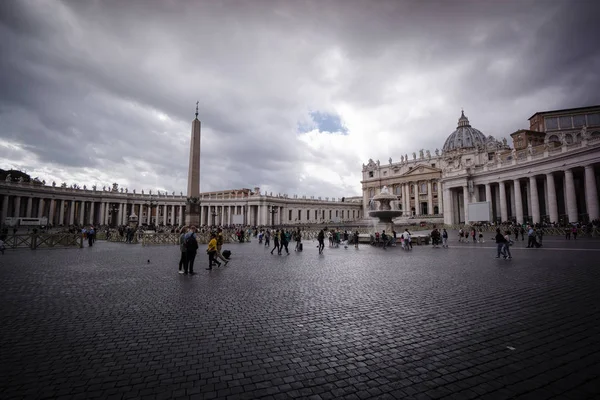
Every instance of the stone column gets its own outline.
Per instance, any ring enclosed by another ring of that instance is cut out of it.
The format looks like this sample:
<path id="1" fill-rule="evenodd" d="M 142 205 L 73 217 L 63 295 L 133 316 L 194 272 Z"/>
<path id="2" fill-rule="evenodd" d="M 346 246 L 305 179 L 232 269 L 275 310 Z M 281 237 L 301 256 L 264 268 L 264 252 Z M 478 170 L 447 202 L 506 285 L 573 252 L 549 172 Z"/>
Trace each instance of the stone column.
<path id="1" fill-rule="evenodd" d="M 570 168 L 565 171 L 565 176 L 566 206 L 569 222 L 578 222 L 578 212 L 576 200 L 576 195 L 573 176 L 573 172 Z"/>
<path id="2" fill-rule="evenodd" d="M 0 223 L 1 224 L 3 225 L 5 222 L 5 220 L 8 216 L 8 209 L 10 197 L 9 195 L 4 195 L 4 200 L 2 206 L 1 220 Z"/>
<path id="3" fill-rule="evenodd" d="M 444 214 L 444 205 L 446 204 L 446 200 L 444 197 L 444 192 L 442 187 L 442 183 L 438 181 L 437 183 L 438 205 L 438 214 Z"/>
<path id="4" fill-rule="evenodd" d="M 44 215 L 45 202 L 44 199 L 40 198 L 38 202 L 38 211 L 37 216 L 38 218 L 42 218 Z"/>
<path id="5" fill-rule="evenodd" d="M 14 200 L 15 201 L 14 206 L 14 217 L 19 218 L 20 216 L 21 197 L 20 196 L 16 196 Z"/>
<path id="6" fill-rule="evenodd" d="M 85 207 L 85 201 L 80 201 L 80 213 L 79 218 L 78 220 L 80 225 L 84 225 Z"/>
<path id="7" fill-rule="evenodd" d="M 50 203 L 49 216 L 48 220 L 49 224 L 54 225 L 55 223 L 54 218 L 55 220 L 55 213 L 56 203 L 55 199 L 51 199 Z"/>
<path id="8" fill-rule="evenodd" d="M 95 203 L 96 202 L 92 201 L 90 203 L 90 224 L 95 225 L 96 225 L 97 221 L 95 218 Z"/>
<path id="9" fill-rule="evenodd" d="M 59 200 L 59 208 L 60 206 L 59 213 L 59 218 L 58 225 L 64 225 L 65 223 L 64 218 L 64 214 L 66 202 L 65 200 Z"/>
<path id="10" fill-rule="evenodd" d="M 428 197 L 427 195 L 428 203 L 428 213 L 429 215 L 433 215 L 434 214 L 433 209 L 433 198 L 432 185 L 432 181 L 430 180 L 429 179 L 427 183 Z"/>
<path id="11" fill-rule="evenodd" d="M 163 215 L 163 224 L 166 225 L 167 225 L 168 221 L 168 205 L 166 204 L 164 204 Z"/>
<path id="12" fill-rule="evenodd" d="M 464 208 L 464 212 L 465 224 L 469 224 L 467 223 L 469 222 L 468 215 L 469 193 L 467 184 L 464 186 L 463 187 L 463 196 Z"/>
<path id="13" fill-rule="evenodd" d="M 508 214 L 507 199 L 505 182 L 500 180 L 499 185 L 500 209 L 501 218 L 502 222 L 504 222 L 508 220 Z"/>
<path id="14" fill-rule="evenodd" d="M 443 202 L 444 210 L 443 208 L 444 222 L 446 224 L 451 225 L 454 223 L 453 218 L 453 214 L 451 197 L 451 193 L 450 189 L 448 189 L 444 188 L 442 194 L 444 198 Z"/>
<path id="15" fill-rule="evenodd" d="M 491 186 L 488 182 L 486 185 L 485 183 L 485 188 L 486 202 L 488 202 L 492 203 L 492 195 Z"/>
<path id="16" fill-rule="evenodd" d="M 75 221 L 75 216 L 74 218 L 75 212 L 75 204 L 76 204 L 74 200 L 71 200 L 69 206 L 69 225 L 74 225 Z"/>
<path id="17" fill-rule="evenodd" d="M 118 211 L 117 216 L 117 225 L 122 225 L 123 208 L 123 204 L 121 203 L 119 203 Z"/>
<path id="18" fill-rule="evenodd" d="M 537 181 L 534 175 L 529 177 L 530 189 L 530 199 L 531 205 L 532 219 L 534 224 L 540 222 L 540 214 L 539 199 L 537 187 Z"/>
<path id="19" fill-rule="evenodd" d="M 415 216 L 419 216 L 420 214 L 419 205 L 420 207 L 419 198 L 419 190 L 418 183 L 415 182 L 413 185 L 414 194 L 415 200 L 414 199 L 415 205 Z"/>
<path id="20" fill-rule="evenodd" d="M 523 211 L 522 194 L 519 179 L 516 179 L 512 182 L 514 182 L 514 188 L 515 204 L 517 224 L 521 224 L 524 222 L 523 219 Z"/>
<path id="21" fill-rule="evenodd" d="M 183 225 L 183 208 L 184 208 L 181 204 L 179 207 L 179 216 L 178 225 Z"/>
<path id="22" fill-rule="evenodd" d="M 99 224 L 101 225 L 105 224 L 105 218 L 104 220 L 105 212 L 105 204 L 104 202 L 100 202 L 100 209 Z"/>
<path id="23" fill-rule="evenodd" d="M 24 215 L 28 218 L 31 218 L 32 214 L 32 197 L 28 197 L 27 201 L 26 210 L 26 215 Z"/>
<path id="24" fill-rule="evenodd" d="M 585 173 L 585 193 L 587 212 L 590 220 L 594 220 L 599 218 L 599 204 L 597 190 L 594 167 L 592 165 L 588 165 L 584 167 Z"/>
<path id="25" fill-rule="evenodd" d="M 558 212 L 557 199 L 555 185 L 554 177 L 552 173 L 547 173 L 546 176 L 548 204 L 548 210 L 550 222 L 558 222 Z"/>

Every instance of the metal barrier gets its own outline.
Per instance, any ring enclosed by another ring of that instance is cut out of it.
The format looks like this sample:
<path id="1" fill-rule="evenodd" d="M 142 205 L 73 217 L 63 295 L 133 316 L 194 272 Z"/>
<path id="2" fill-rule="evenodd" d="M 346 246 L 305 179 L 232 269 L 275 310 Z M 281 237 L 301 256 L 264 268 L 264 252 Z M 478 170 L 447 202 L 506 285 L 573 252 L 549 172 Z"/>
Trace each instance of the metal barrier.
<path id="1" fill-rule="evenodd" d="M 42 233 L 14 234 L 7 237 L 5 241 L 5 247 L 9 249 L 28 248 L 33 250 L 40 248 L 70 248 L 74 247 L 81 248 L 83 247 L 83 238 L 81 234 L 75 233 L 60 232 L 58 233 Z"/>

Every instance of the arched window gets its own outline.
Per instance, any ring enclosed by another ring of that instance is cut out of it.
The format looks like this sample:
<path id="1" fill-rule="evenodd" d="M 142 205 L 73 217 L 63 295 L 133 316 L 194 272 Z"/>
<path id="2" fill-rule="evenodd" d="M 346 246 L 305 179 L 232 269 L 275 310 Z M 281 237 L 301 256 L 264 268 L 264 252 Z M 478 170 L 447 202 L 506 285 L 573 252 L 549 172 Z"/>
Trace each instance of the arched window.
<path id="1" fill-rule="evenodd" d="M 408 185 L 410 186 L 410 194 L 414 194 L 414 185 L 410 184 L 412 185 Z"/>
<path id="2" fill-rule="evenodd" d="M 439 208 L 438 206 L 434 206 L 434 213 L 435 215 L 439 214 Z"/>
<path id="3" fill-rule="evenodd" d="M 427 185 L 426 183 L 422 183 L 421 185 L 421 189 L 420 192 L 423 193 L 427 193 Z"/>
<path id="4" fill-rule="evenodd" d="M 432 190 L 433 188 L 433 192 L 437 192 L 437 183 L 433 183 Z"/>

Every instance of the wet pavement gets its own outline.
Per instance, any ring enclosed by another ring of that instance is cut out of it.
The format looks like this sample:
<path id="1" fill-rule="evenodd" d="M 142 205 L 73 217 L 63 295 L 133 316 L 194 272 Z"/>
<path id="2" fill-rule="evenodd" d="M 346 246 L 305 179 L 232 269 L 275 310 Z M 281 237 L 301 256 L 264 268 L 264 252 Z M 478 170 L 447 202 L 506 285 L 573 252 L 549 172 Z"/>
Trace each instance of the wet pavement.
<path id="1" fill-rule="evenodd" d="M 495 244 L 486 236 L 486 243 L 458 243 L 452 233 L 449 249 L 416 246 L 410 253 L 396 247 L 385 250 L 369 246 L 328 248 L 319 256 L 314 242 L 304 242 L 304 251 L 275 256 L 255 240 L 250 243 L 224 245 L 233 252 L 230 265 L 208 271 L 204 247 L 200 248 L 193 277 L 177 274 L 178 250 L 176 246 L 149 247 L 99 242 L 92 248 L 56 250 L 13 250 L 0 257 L 2 344 L 0 398 L 208 398 L 399 399 L 476 398 L 587 399 L 600 396 L 600 240 L 584 238 L 573 242 L 549 236 L 541 249 L 526 249 L 526 240 L 512 247 L 513 260 L 495 259 Z"/>

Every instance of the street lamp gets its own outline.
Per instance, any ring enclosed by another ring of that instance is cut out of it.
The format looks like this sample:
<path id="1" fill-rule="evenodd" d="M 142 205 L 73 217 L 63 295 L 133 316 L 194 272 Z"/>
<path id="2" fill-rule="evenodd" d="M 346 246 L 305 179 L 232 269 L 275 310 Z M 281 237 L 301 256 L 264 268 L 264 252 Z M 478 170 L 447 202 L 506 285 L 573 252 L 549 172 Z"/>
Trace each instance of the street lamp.
<path id="1" fill-rule="evenodd" d="M 272 226 L 273 228 L 275 226 L 274 222 L 275 216 L 276 213 L 277 215 L 278 209 L 276 207 L 272 206 L 270 206 L 270 208 L 269 213 L 271 214 L 271 218 Z"/>
<path id="2" fill-rule="evenodd" d="M 216 226 L 216 216 L 219 215 L 216 211 L 216 210 L 213 209 L 212 213 L 211 211 L 212 221 L 212 226 Z"/>

